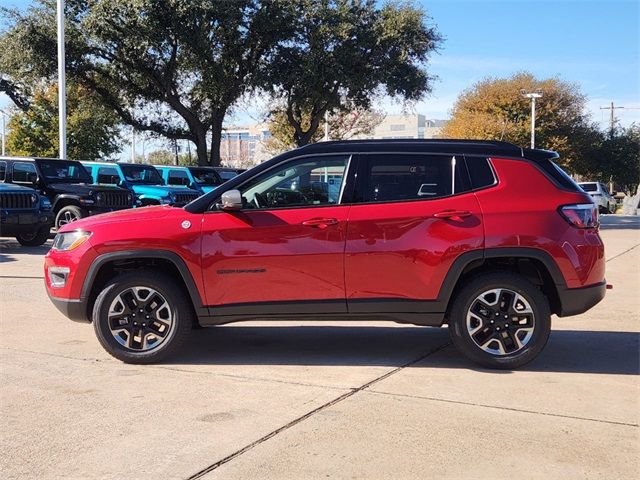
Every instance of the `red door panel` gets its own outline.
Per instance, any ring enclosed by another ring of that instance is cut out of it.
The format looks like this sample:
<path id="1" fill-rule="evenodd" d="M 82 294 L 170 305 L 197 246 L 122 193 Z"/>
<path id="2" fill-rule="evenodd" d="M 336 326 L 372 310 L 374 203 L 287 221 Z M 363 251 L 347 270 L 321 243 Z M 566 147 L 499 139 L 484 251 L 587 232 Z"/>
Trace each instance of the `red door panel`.
<path id="1" fill-rule="evenodd" d="M 347 236 L 345 262 L 345 279 L 347 299 L 350 311 L 357 309 L 356 299 L 372 299 L 376 298 L 418 300 L 433 300 L 437 298 L 442 283 L 451 265 L 457 256 L 467 251 L 483 248 L 483 231 L 481 211 L 474 194 L 470 193 L 440 199 L 387 203 L 355 205 L 351 207 Z"/>
<path id="2" fill-rule="evenodd" d="M 202 250 L 203 272 L 207 303 L 210 307 L 241 303 L 328 300 L 344 300 L 344 251 L 346 231 L 346 222 L 349 206 L 328 206 L 323 207 L 262 210 L 227 213 L 221 212 L 204 215 Z M 345 312 L 345 302 L 329 302 L 327 309 L 334 312 Z"/>

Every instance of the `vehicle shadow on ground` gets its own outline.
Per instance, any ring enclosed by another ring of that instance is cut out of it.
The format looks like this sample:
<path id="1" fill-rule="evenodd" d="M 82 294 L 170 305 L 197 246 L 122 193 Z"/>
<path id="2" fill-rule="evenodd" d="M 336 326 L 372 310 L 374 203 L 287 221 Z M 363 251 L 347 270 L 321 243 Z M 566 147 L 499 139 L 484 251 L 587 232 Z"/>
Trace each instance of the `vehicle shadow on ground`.
<path id="1" fill-rule="evenodd" d="M 44 245 L 36 247 L 23 247 L 16 240 L 0 239 L 0 263 L 3 263 L 16 261 L 16 259 L 13 255 L 17 254 L 24 255 L 34 255 L 44 257 L 51 247 L 52 243 L 49 239 Z"/>
<path id="2" fill-rule="evenodd" d="M 376 366 L 397 367 L 419 358 L 426 353 L 447 344 L 449 340 L 447 329 L 414 327 L 328 326 L 220 326 L 195 331 L 184 353 L 172 359 L 171 364 L 255 365 L 348 366 Z M 639 344 L 640 334 L 633 332 L 585 331 L 555 330 L 540 357 L 522 369 L 528 371 L 638 375 L 640 361 Z M 443 350 L 411 366 L 418 368 L 458 368 L 481 370 L 460 355 L 451 345 Z"/>

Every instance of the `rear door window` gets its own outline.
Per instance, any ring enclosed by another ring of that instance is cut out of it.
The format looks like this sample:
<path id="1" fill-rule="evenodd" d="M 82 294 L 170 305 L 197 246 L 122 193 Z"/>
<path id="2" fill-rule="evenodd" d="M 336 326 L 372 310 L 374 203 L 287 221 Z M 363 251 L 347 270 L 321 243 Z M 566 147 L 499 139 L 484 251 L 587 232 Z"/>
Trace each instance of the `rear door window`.
<path id="1" fill-rule="evenodd" d="M 464 164 L 463 158 L 449 155 L 411 154 L 392 154 L 381 154 L 361 155 L 355 198 L 355 202 L 391 202 L 417 200 L 427 200 L 445 197 L 464 192 L 469 191 L 470 187 Z"/>
<path id="2" fill-rule="evenodd" d="M 180 185 L 187 186 L 191 184 L 189 177 L 186 171 L 180 170 L 169 170 L 168 181 L 167 183 L 170 185 Z"/>
<path id="3" fill-rule="evenodd" d="M 116 167 L 99 167 L 97 177 L 97 182 L 100 184 L 111 184 L 116 185 L 120 182 L 120 178 Z"/>
<path id="4" fill-rule="evenodd" d="M 6 162 L 0 162 L 0 181 L 4 181 L 5 180 L 6 172 Z"/>

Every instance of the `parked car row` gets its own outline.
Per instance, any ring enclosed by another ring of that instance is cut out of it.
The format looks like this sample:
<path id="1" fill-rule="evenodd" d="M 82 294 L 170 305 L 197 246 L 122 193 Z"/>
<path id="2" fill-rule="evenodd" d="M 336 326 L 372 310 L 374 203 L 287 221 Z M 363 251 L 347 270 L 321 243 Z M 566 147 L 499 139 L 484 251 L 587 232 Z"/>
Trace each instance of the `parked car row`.
<path id="1" fill-rule="evenodd" d="M 225 178 L 233 171 L 235 177 L 240 171 L 226 168 L 210 167 L 155 166 L 142 164 L 103 162 L 85 162 L 57 159 L 9 157 L 0 157 L 0 237 L 15 237 L 24 246 L 42 245 L 48 238 L 51 226 L 56 229 L 85 217 L 97 214 L 137 207 L 155 205 L 184 205 L 224 183 L 218 170 L 223 171 Z"/>

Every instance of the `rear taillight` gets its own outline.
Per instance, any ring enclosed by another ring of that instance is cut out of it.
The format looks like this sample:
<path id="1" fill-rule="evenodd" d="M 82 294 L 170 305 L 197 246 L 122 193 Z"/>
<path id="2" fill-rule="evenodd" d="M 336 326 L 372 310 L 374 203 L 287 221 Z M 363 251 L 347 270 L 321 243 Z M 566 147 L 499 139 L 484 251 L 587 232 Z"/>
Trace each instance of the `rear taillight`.
<path id="1" fill-rule="evenodd" d="M 577 228 L 594 228 L 598 226 L 598 213 L 597 206 L 593 204 L 577 204 L 573 205 L 568 205 L 561 207 L 559 211 L 566 220 L 573 226 Z"/>

